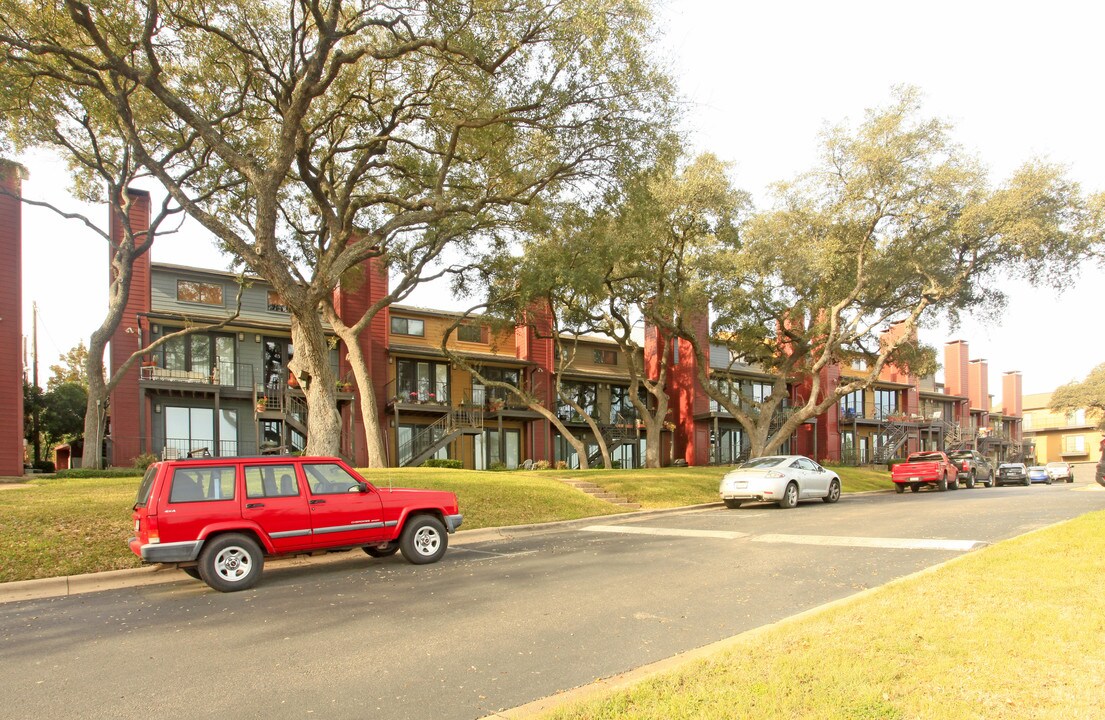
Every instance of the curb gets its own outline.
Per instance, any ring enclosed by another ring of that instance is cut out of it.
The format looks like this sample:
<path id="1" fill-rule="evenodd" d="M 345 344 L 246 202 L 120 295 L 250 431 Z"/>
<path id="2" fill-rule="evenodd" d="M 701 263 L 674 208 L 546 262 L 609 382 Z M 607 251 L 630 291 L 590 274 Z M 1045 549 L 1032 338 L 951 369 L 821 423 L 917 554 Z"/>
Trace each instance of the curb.
<path id="1" fill-rule="evenodd" d="M 0 603 L 68 596 L 83 593 L 185 581 L 186 579 L 174 566 L 156 565 L 130 569 L 0 583 Z M 509 540 L 544 535 L 593 524 L 599 518 L 622 520 L 695 512 L 721 507 L 721 502 L 696 505 L 619 513 L 555 522 L 458 531 L 450 540 L 450 546 L 461 546 L 494 540 Z M 349 558 L 343 553 L 328 553 L 317 555 L 293 555 L 266 560 L 266 566 L 276 568 L 333 562 Z"/>

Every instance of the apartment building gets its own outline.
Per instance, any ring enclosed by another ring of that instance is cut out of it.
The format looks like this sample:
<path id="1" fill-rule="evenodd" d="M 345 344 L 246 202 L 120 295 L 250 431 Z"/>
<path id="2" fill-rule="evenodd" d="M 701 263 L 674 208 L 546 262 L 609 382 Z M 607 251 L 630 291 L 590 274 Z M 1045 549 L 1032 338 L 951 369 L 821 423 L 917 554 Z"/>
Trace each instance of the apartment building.
<path id="1" fill-rule="evenodd" d="M 1026 439 L 1031 443 L 1031 451 L 1028 457 L 1033 463 L 1042 464 L 1058 461 L 1062 462 L 1095 464 L 1101 460 L 1100 446 L 1103 435 L 1093 417 L 1088 417 L 1085 408 L 1063 413 L 1048 408 L 1052 393 L 1027 394 L 1023 398 L 1023 428 Z"/>
<path id="2" fill-rule="evenodd" d="M 336 394 L 341 421 L 340 453 L 359 466 L 367 463 L 359 393 L 374 392 L 389 465 L 416 465 L 432 457 L 458 459 L 468 468 L 516 467 L 528 460 L 582 464 L 569 436 L 582 442 L 590 465 L 599 461 L 599 435 L 619 467 L 638 467 L 645 461 L 645 440 L 631 399 L 628 360 L 616 344 L 604 338 L 554 338 L 548 309 L 535 308 L 515 326 L 441 310 L 397 305 L 382 310 L 359 339 L 373 387 L 356 388 L 344 345 L 333 335 L 330 362 L 338 382 Z M 163 344 L 130 368 L 110 396 L 107 462 L 127 466 L 139 455 L 246 455 L 297 451 L 306 445 L 308 407 L 287 366 L 294 356 L 288 309 L 265 279 L 185 266 L 151 263 L 147 255 L 136 263 L 124 317 L 111 342 L 108 365 L 113 374 L 137 350 L 183 327 L 222 324 Z M 1004 374 L 1002 408 L 991 407 L 986 360 L 970 359 L 966 340 L 954 340 L 944 347 L 945 383 L 886 366 L 873 386 L 846 396 L 826 412 L 799 425 L 779 449 L 831 461 L 878 462 L 919 449 L 972 447 L 1000 461 L 1024 456 L 1019 372 Z M 749 444 L 743 427 L 701 387 L 695 354 L 687 341 L 667 339 L 650 326 L 636 363 L 657 378 L 662 357 L 671 357 L 666 386 L 670 409 L 662 436 L 661 459 L 694 465 L 735 463 L 748 456 Z M 724 346 L 711 346 L 706 374 L 724 392 L 745 398 L 750 410 L 772 391 L 774 377 L 760 368 L 732 361 Z M 349 325 L 388 291 L 386 272 L 371 261 L 363 264 L 361 281 L 334 291 L 334 309 Z M 19 204 L 0 196 L 0 242 L 11 258 L 19 253 Z M 813 382 L 799 378 L 786 384 L 787 396 L 772 421 L 776 428 L 810 397 Z M 0 461 L 22 470 L 22 428 L 0 424 Z M 17 361 L 0 363 L 0 389 L 17 409 L 22 398 Z M 867 370 L 861 363 L 825 367 L 819 381 L 825 391 Z M 149 196 L 135 191 L 130 220 L 139 229 L 149 222 Z M 0 292 L 0 318 L 20 317 L 20 297 Z M 1068 455 L 1083 451 L 1095 459 L 1096 444 L 1067 432 Z M 18 195 L 18 174 L 0 167 L 0 181 Z M 699 319 L 699 337 L 709 336 L 706 317 Z M 110 231 L 117 240 L 123 232 L 113 219 Z M 0 331 L 18 330 L 17 323 L 3 322 Z M 2 286 L 19 288 L 18 277 Z M 886 338 L 902 329 L 891 325 Z M 16 340 L 0 346 L 18 348 Z"/>

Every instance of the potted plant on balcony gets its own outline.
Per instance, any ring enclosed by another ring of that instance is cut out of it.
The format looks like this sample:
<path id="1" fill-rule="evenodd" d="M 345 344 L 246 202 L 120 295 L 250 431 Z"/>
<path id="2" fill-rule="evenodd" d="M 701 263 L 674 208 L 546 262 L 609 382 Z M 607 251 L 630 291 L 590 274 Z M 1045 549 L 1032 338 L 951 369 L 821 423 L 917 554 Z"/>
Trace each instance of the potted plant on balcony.
<path id="1" fill-rule="evenodd" d="M 266 410 L 268 401 L 267 396 L 263 396 L 257 399 L 256 412 L 262 412 Z"/>
<path id="2" fill-rule="evenodd" d="M 500 398 L 491 398 L 488 402 L 488 407 L 490 412 L 498 412 L 502 410 L 504 406 L 504 401 Z"/>
<path id="3" fill-rule="evenodd" d="M 288 386 L 294 388 L 298 388 L 299 386 L 298 380 L 293 372 L 289 372 Z"/>
<path id="4" fill-rule="evenodd" d="M 352 392 L 352 383 L 348 381 L 344 380 L 337 380 L 336 387 L 337 391 L 342 392 Z"/>

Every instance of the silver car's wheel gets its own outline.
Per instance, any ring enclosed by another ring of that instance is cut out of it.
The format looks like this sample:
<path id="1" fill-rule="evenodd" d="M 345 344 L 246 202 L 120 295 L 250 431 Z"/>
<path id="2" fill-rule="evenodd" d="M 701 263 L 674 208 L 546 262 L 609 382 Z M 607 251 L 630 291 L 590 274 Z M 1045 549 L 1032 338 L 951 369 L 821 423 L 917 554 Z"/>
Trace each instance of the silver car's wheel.
<path id="1" fill-rule="evenodd" d="M 824 503 L 835 503 L 840 499 L 841 493 L 841 488 L 838 480 L 834 479 L 830 483 L 828 494 L 822 498 Z"/>
<path id="2" fill-rule="evenodd" d="M 790 509 L 796 507 L 798 500 L 799 492 L 797 484 L 793 482 L 789 483 L 784 491 L 782 499 L 778 503 L 779 507 L 785 509 Z"/>

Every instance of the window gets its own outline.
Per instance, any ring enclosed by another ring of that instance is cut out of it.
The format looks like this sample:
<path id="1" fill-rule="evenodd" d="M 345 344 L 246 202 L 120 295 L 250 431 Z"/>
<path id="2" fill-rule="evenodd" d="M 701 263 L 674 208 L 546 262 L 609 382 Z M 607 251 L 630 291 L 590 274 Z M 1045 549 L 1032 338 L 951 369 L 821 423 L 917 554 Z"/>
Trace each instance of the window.
<path id="1" fill-rule="evenodd" d="M 472 403 L 478 405 L 483 405 L 492 400 L 501 400 L 504 404 L 516 402 L 516 397 L 508 390 L 496 387 L 490 388 L 480 383 L 473 376 L 472 385 Z M 489 382 L 501 382 L 516 387 L 520 387 L 520 372 L 516 369 L 493 367 L 479 367 L 479 373 Z"/>
<path id="2" fill-rule="evenodd" d="M 613 423 L 622 422 L 634 422 L 638 417 L 636 408 L 633 406 L 629 392 L 629 388 L 625 386 L 610 386 L 610 415 L 609 422 Z M 638 387 L 639 398 L 647 407 L 647 391 L 642 387 Z"/>
<path id="3" fill-rule="evenodd" d="M 448 404 L 450 395 L 449 390 L 450 365 L 444 363 L 403 359 L 398 359 L 397 364 L 396 398 L 399 402 Z"/>
<path id="4" fill-rule="evenodd" d="M 424 322 L 421 320 L 410 318 L 391 316 L 391 332 L 394 334 L 407 335 L 420 337 L 424 337 Z"/>
<path id="5" fill-rule="evenodd" d="M 279 393 L 289 376 L 287 365 L 294 358 L 294 347 L 288 338 L 275 338 L 265 337 L 263 345 L 263 375 L 266 392 Z"/>
<path id="6" fill-rule="evenodd" d="M 558 399 L 557 415 L 563 420 L 573 422 L 584 422 L 584 420 L 565 398 L 569 398 L 582 408 L 587 415 L 594 418 L 596 411 L 597 385 L 590 383 L 562 382 Z"/>
<path id="7" fill-rule="evenodd" d="M 1031 430 L 1033 423 L 1033 416 L 1030 414 L 1025 414 L 1022 420 L 1022 429 L 1025 431 Z"/>
<path id="8" fill-rule="evenodd" d="M 851 361 L 850 365 L 853 370 L 862 371 L 867 371 L 867 364 L 866 359 L 858 358 Z"/>
<path id="9" fill-rule="evenodd" d="M 339 494 L 347 492 L 361 484 L 341 466 L 334 464 L 304 464 L 303 470 L 312 493 L 316 495 L 323 494 Z"/>
<path id="10" fill-rule="evenodd" d="M 267 308 L 269 311 L 276 312 L 287 313 L 288 311 L 286 306 L 282 297 L 278 292 L 271 290 L 267 291 Z"/>
<path id="11" fill-rule="evenodd" d="M 170 503 L 234 500 L 235 467 L 223 467 L 177 468 L 174 472 L 169 499 Z"/>
<path id="12" fill-rule="evenodd" d="M 294 466 L 290 465 L 266 465 L 262 466 L 246 466 L 245 471 L 246 498 L 283 497 L 299 496 L 299 489 Z"/>
<path id="13" fill-rule="evenodd" d="M 1066 425 L 1071 426 L 1076 426 L 1085 425 L 1085 409 L 1078 409 L 1067 413 L 1065 416 Z"/>
<path id="14" fill-rule="evenodd" d="M 614 350 L 599 350 L 597 349 L 593 351 L 593 361 L 596 364 L 611 365 L 617 365 L 617 352 Z"/>
<path id="15" fill-rule="evenodd" d="M 876 418 L 885 419 L 898 412 L 898 395 L 897 391 L 891 390 L 875 390 L 874 397 Z"/>
<path id="16" fill-rule="evenodd" d="M 848 420 L 864 416 L 864 390 L 856 390 L 841 398 L 839 404 L 839 409 L 843 420 Z"/>
<path id="17" fill-rule="evenodd" d="M 194 408 L 165 406 L 164 410 L 165 434 L 165 447 L 176 449 L 181 456 L 186 456 L 189 452 L 206 450 L 212 455 L 227 456 L 237 454 L 237 410 L 229 409 L 221 409 L 219 417 L 219 435 L 220 441 L 216 447 L 214 430 L 215 414 L 213 408 Z"/>
<path id="18" fill-rule="evenodd" d="M 1068 454 L 1081 453 L 1086 453 L 1085 435 L 1068 435 L 1063 437 L 1063 452 Z"/>
<path id="19" fill-rule="evenodd" d="M 480 325 L 460 325 L 457 329 L 457 339 L 464 342 L 481 343 L 486 343 L 484 327 Z"/>
<path id="20" fill-rule="evenodd" d="M 475 447 L 477 454 L 476 458 L 477 469 L 486 469 L 500 463 L 511 469 L 517 468 L 521 460 L 520 448 L 521 444 L 520 430 L 503 430 L 501 436 L 498 430 L 485 430 L 482 440 L 483 448 L 479 447 L 481 443 L 477 443 Z"/>
<path id="21" fill-rule="evenodd" d="M 155 378 L 195 382 L 211 383 L 227 386 L 234 386 L 236 382 L 236 351 L 235 338 L 231 335 L 207 334 L 198 333 L 188 336 L 175 338 L 166 343 L 159 351 L 161 367 L 169 372 L 166 377 L 160 374 Z M 166 328 L 166 332 L 176 332 L 175 328 Z"/>
<path id="22" fill-rule="evenodd" d="M 223 287 L 218 284 L 184 280 L 177 280 L 177 300 L 183 302 L 197 303 L 201 304 L 219 306 L 223 306 Z"/>

